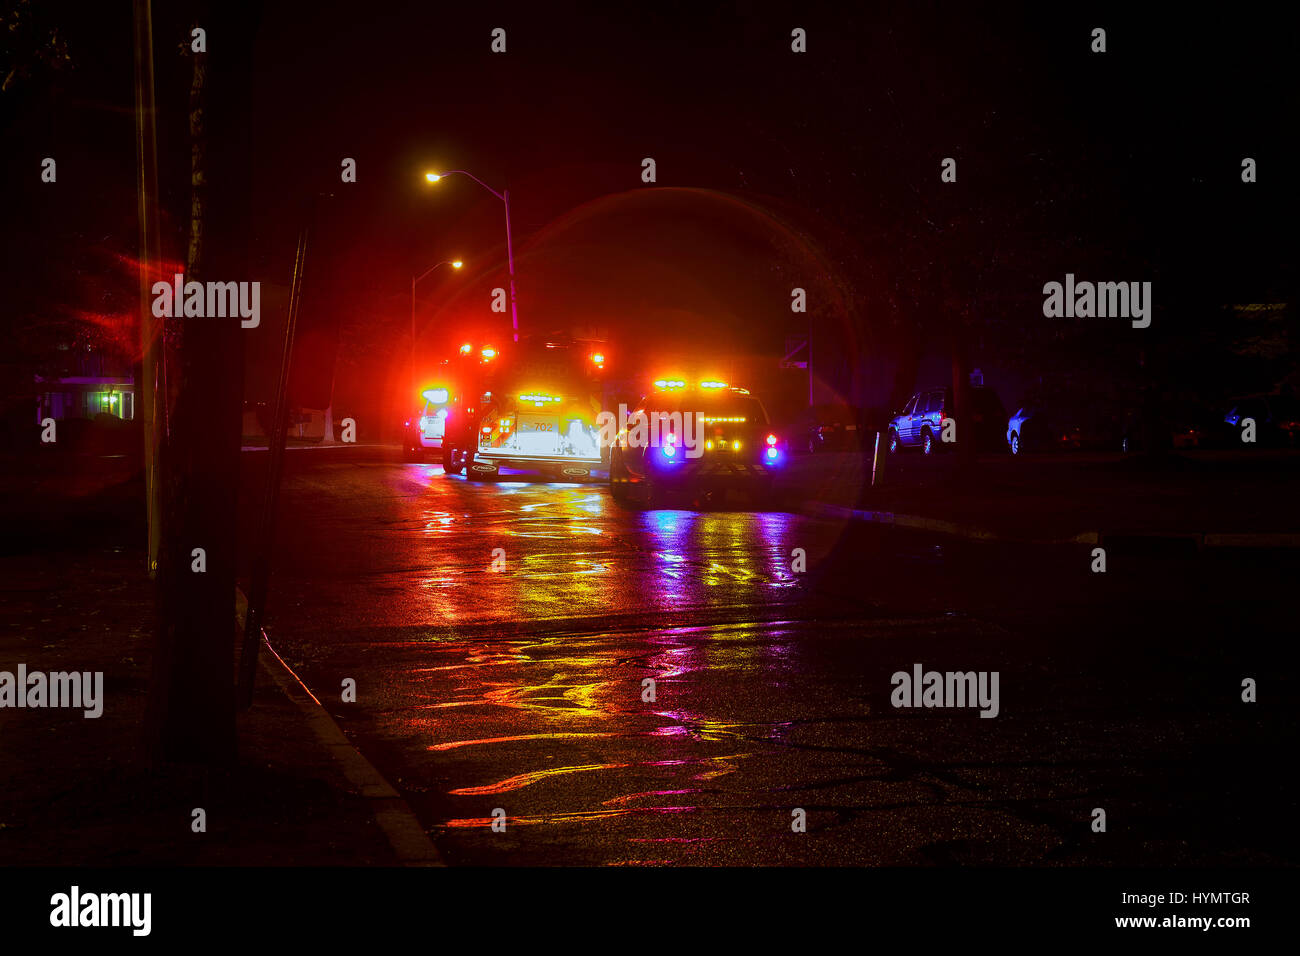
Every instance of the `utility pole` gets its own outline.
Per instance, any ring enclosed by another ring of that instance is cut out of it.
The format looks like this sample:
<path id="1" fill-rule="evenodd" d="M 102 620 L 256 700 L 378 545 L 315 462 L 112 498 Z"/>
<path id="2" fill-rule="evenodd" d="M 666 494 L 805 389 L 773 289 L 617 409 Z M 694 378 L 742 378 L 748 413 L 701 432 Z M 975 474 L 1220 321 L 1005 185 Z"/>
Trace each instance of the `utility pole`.
<path id="1" fill-rule="evenodd" d="M 512 321 L 513 341 L 517 343 L 519 339 L 519 327 L 517 310 L 514 263 L 511 232 L 509 192 L 508 188 L 503 190 L 502 196 L 505 209 L 506 230 L 511 307 L 512 311 Z"/>
<path id="2" fill-rule="evenodd" d="M 411 315 L 410 320 L 410 386 L 407 398 L 412 401 L 411 396 L 415 396 L 418 385 L 416 378 L 416 290 L 417 278 L 413 276 L 411 281 L 410 294 Z"/>
<path id="3" fill-rule="evenodd" d="M 144 442 L 145 486 L 147 521 L 147 566 L 150 577 L 156 576 L 161 538 L 161 489 L 159 483 L 159 450 L 161 435 L 166 429 L 166 382 L 160 357 L 163 343 L 161 322 L 155 323 L 151 306 L 152 286 L 159 263 L 156 121 L 152 43 L 152 17 L 150 0 L 134 0 L 135 119 L 136 123 L 139 252 L 139 295 L 141 347 L 140 406 Z"/>
<path id="4" fill-rule="evenodd" d="M 306 251 L 315 217 L 316 201 L 313 197 L 308 221 L 301 227 L 294 265 L 274 414 L 274 428 L 270 438 L 267 486 L 254 554 L 238 679 L 237 706 L 246 710 L 252 703 L 257 661 L 262 639 L 262 628 L 268 596 L 275 528 L 288 423 L 288 390 L 292 366 L 293 347 L 303 294 Z"/>
<path id="5" fill-rule="evenodd" d="M 808 334 L 806 354 L 807 358 L 808 382 L 808 404 L 811 409 L 815 404 L 815 387 L 813 353 L 813 342 L 814 336 L 813 313 L 809 312 L 808 317 Z"/>

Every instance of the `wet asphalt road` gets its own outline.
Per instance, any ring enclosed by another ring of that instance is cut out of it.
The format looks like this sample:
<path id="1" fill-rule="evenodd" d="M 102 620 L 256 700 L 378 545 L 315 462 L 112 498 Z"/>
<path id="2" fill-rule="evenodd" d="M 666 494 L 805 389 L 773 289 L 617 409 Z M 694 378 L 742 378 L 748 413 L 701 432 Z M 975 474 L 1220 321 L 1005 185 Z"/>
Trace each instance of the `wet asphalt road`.
<path id="1" fill-rule="evenodd" d="M 442 475 L 441 468 L 352 452 L 289 453 L 268 625 L 269 638 L 369 758 L 402 791 L 450 864 L 1144 864 L 1297 862 L 1293 803 L 1278 758 L 1294 749 L 1293 560 L 1211 554 L 1110 554 L 1107 574 L 1091 573 L 1089 548 L 1034 549 L 977 544 L 820 520 L 785 511 L 753 511 L 743 499 L 709 511 L 635 511 L 615 506 L 603 484 L 477 483 Z M 982 720 L 975 709 L 897 709 L 891 706 L 892 673 L 927 669 L 998 671 L 1000 713 Z M 1260 703 L 1240 702 L 1241 677 L 1260 680 Z M 357 703 L 339 700 L 344 678 L 357 681 Z M 1091 832 L 1092 811 L 1106 809 L 1107 833 Z M 807 833 L 791 832 L 794 809 L 806 811 Z M 793 569 L 795 548 L 806 552 L 806 571 Z M 492 831 L 493 811 L 505 814 L 505 832 Z"/>

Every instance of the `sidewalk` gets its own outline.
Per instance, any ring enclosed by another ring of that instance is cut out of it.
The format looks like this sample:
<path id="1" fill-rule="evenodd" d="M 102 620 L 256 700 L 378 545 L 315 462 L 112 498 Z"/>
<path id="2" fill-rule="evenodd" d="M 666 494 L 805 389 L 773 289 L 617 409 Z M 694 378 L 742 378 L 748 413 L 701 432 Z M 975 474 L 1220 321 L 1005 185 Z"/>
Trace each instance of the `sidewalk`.
<path id="1" fill-rule="evenodd" d="M 399 861 L 373 815 L 373 805 L 347 777 L 333 750 L 314 732 L 302 710 L 263 672 L 251 710 L 238 716 L 239 756 L 236 765 L 220 770 L 174 765 L 151 771 L 140 747 L 152 645 L 152 587 L 144 572 L 144 554 L 134 546 L 144 535 L 133 515 L 136 497 L 108 486 L 88 495 L 103 521 L 72 535 L 76 516 L 89 510 L 86 502 L 46 499 L 46 505 L 64 517 L 39 536 L 10 543 L 0 561 L 4 598 L 0 619 L 0 670 L 14 673 L 21 662 L 31 671 L 103 671 L 103 713 L 100 718 L 86 718 L 81 709 L 0 709 L 0 763 L 6 780 L 0 790 L 0 862 L 6 865 L 391 865 Z M 191 832 L 192 809 L 206 810 L 207 833 Z M 0 517 L 32 504 L 11 496 Z M 128 509 L 103 515 L 108 500 Z"/>
<path id="2" fill-rule="evenodd" d="M 286 439 L 285 450 L 290 451 L 311 449 L 322 450 L 345 450 L 385 448 L 400 452 L 401 447 L 400 443 L 368 442 L 345 442 L 341 441 L 325 442 L 318 439 L 301 439 L 290 436 Z M 263 436 L 244 436 L 241 440 L 241 451 L 268 451 L 270 446 L 269 439 Z"/>
<path id="3" fill-rule="evenodd" d="M 889 461 L 884 485 L 870 488 L 870 461 L 853 454 L 802 456 L 792 460 L 786 487 L 810 512 L 828 517 L 865 520 L 980 539 L 1095 543 L 1124 538 L 1180 537 L 1198 546 L 1300 547 L 1300 507 L 1294 491 L 1300 484 L 1300 455 L 1264 452 L 1253 458 L 1210 453 L 1177 456 L 1155 464 L 1137 457 L 1064 455 L 1022 460 L 1004 456 L 979 458 L 969 478 L 958 478 L 955 457 L 908 455 Z"/>

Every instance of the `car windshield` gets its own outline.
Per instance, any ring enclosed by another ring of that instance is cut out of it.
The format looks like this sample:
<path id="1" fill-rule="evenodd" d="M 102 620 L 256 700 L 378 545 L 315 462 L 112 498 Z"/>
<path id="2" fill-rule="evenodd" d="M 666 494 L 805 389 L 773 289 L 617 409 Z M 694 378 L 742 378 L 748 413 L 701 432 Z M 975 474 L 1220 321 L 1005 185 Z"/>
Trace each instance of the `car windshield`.
<path id="1" fill-rule="evenodd" d="M 768 420 L 766 413 L 760 402 L 751 396 L 728 393 L 714 395 L 698 391 L 649 396 L 642 405 L 648 412 L 690 412 L 700 414 L 708 418 L 739 419 L 748 424 L 766 425 Z"/>
<path id="2" fill-rule="evenodd" d="M 486 391 L 503 396 L 521 392 L 559 394 L 586 392 L 598 379 L 598 370 L 585 351 L 574 348 L 544 348 L 532 346 L 504 358 L 500 364 L 490 368 L 485 378 Z"/>

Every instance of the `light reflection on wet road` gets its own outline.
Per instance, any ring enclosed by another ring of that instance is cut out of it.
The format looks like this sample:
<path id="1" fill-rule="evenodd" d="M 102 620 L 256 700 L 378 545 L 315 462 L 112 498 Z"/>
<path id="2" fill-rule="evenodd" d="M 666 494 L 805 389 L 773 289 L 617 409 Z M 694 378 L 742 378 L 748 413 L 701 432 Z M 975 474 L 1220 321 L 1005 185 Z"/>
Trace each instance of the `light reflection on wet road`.
<path id="1" fill-rule="evenodd" d="M 480 483 L 444 477 L 436 466 L 377 463 L 311 465 L 288 477 L 269 637 L 369 757 L 402 790 L 450 863 L 531 864 L 1019 862 L 1086 859 L 1068 818 L 1090 802 L 1097 756 L 1062 759 L 1061 748 L 1084 735 L 1079 714 L 1059 702 L 1075 690 L 1070 666 L 1014 690 L 1019 700 L 993 731 L 972 712 L 907 714 L 888 707 L 891 673 L 916 661 L 972 669 L 1032 670 L 1005 623 L 1008 605 L 993 575 L 972 583 L 970 562 L 935 540 L 890 539 L 781 511 L 623 511 L 600 484 Z M 1106 730 L 1138 760 L 1159 747 L 1138 730 L 1114 720 Z M 357 679 L 357 704 L 330 703 L 331 690 L 348 676 Z M 791 809 L 807 810 L 808 834 L 791 833 Z M 791 571 L 793 548 L 806 549 L 808 573 Z M 508 819 L 505 834 L 489 828 L 498 807 Z M 1036 765 L 1032 794 L 1023 778 Z"/>

